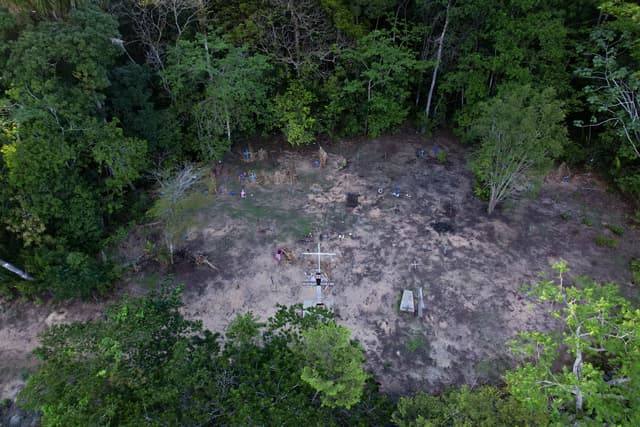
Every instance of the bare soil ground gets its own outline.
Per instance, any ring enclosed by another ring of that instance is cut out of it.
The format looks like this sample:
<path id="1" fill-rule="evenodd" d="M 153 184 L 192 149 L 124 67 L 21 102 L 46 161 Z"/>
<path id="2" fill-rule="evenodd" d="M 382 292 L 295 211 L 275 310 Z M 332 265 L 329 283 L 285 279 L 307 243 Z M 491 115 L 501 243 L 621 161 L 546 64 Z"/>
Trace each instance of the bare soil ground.
<path id="1" fill-rule="evenodd" d="M 438 391 L 447 385 L 499 383 L 502 372 L 513 363 L 505 343 L 519 331 L 554 327 L 543 308 L 531 302 L 519 288 L 538 279 L 537 272 L 551 273 L 550 264 L 564 258 L 575 275 L 588 275 L 596 280 L 617 282 L 625 295 L 636 300 L 638 293 L 629 271 L 629 258 L 640 256 L 639 231 L 629 223 L 629 211 L 620 198 L 588 174 L 571 175 L 567 183 L 561 179 L 565 172 L 548 177 L 536 198 L 519 197 L 502 205 L 492 216 L 487 216 L 484 203 L 473 197 L 472 178 L 465 168 L 465 149 L 446 132 L 429 138 L 410 132 L 374 140 L 323 146 L 329 154 L 326 168 L 316 168 L 317 151 L 273 150 L 266 159 L 256 162 L 243 162 L 239 153 L 224 168 L 218 180 L 218 196 L 199 215 L 198 224 L 185 235 L 185 258 L 175 266 L 175 282 L 185 283 L 185 314 L 203 320 L 205 328 L 221 331 L 236 314 L 251 310 L 263 319 L 276 312 L 276 304 L 293 305 L 315 297 L 314 288 L 300 284 L 315 270 L 315 259 L 301 253 L 315 250 L 317 239 L 321 237 L 322 249 L 338 255 L 323 259 L 322 267 L 336 284 L 324 296 L 341 324 L 348 326 L 367 352 L 367 362 L 385 392 L 404 395 L 419 390 Z M 63 306 L 15 302 L 2 304 L 0 316 L 0 397 L 13 397 L 23 382 L 23 373 L 35 364 L 28 354 L 37 344 L 36 334 L 52 322 L 95 319 L 104 303 L 75 303 Z M 422 318 L 398 310 L 403 289 L 415 290 L 423 287 L 426 308 Z M 129 279 L 118 294 L 144 292 L 145 283 L 153 283 L 153 264 Z M 240 200 L 239 172 L 256 172 L 256 182 L 245 181 L 248 197 Z M 139 257 L 145 239 L 133 235 L 128 257 Z M 608 236 L 620 242 L 617 248 L 599 247 L 593 242 L 596 236 Z M 286 248 L 295 258 L 291 261 L 274 259 L 275 248 Z M 447 152 L 447 161 L 442 165 L 432 155 L 434 145 Z M 605 224 L 622 225 L 625 230 L 624 236 L 614 236 Z M 196 253 L 211 264 L 192 262 Z M 401 197 L 391 195 L 398 188 Z"/>

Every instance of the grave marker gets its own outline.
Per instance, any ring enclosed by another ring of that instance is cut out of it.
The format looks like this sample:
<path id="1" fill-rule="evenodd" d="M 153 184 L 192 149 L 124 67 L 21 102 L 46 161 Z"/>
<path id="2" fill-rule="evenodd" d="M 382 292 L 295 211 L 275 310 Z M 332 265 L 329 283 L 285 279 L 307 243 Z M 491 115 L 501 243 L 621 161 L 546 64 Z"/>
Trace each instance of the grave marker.
<path id="1" fill-rule="evenodd" d="M 321 256 L 335 256 L 335 253 L 325 253 L 321 252 L 320 243 L 318 241 L 317 252 L 304 252 L 303 255 L 313 255 L 317 256 L 317 269 L 313 280 L 309 280 L 302 283 L 305 286 L 316 286 L 316 294 L 315 305 L 318 306 L 324 305 L 322 297 L 322 288 L 326 286 L 333 286 L 336 284 L 328 280 L 328 276 L 321 271 Z M 303 305 L 303 309 L 314 305 L 314 301 L 304 301 Z"/>

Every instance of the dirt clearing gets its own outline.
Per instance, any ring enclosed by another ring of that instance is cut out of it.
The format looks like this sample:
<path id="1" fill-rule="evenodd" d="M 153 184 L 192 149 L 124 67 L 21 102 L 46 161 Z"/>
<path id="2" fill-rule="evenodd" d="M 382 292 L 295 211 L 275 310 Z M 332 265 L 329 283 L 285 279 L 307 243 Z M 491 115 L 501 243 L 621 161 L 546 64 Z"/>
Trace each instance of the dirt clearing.
<path id="1" fill-rule="evenodd" d="M 420 389 L 437 392 L 447 385 L 493 383 L 500 381 L 502 371 L 513 364 L 505 343 L 519 331 L 551 328 L 554 323 L 518 289 L 523 285 L 536 280 L 536 272 L 550 272 L 550 264 L 564 258 L 574 274 L 618 283 L 626 296 L 636 299 L 637 291 L 630 278 L 629 259 L 639 256 L 638 231 L 630 225 L 624 203 L 588 175 L 549 178 L 535 199 L 521 198 L 507 202 L 488 218 L 485 204 L 473 197 L 472 178 L 465 168 L 464 149 L 446 132 L 427 139 L 412 132 L 371 141 L 323 146 L 328 154 L 325 168 L 317 167 L 320 159 L 317 151 L 272 150 L 256 162 L 243 162 L 240 155 L 226 163 L 218 180 L 218 195 L 199 216 L 199 225 L 185 234 L 185 258 L 176 265 L 175 281 L 185 284 L 185 312 L 212 330 L 221 330 L 236 314 L 249 311 L 263 318 L 275 313 L 276 304 L 291 305 L 315 298 L 314 288 L 301 286 L 315 270 L 315 258 L 301 254 L 315 249 L 319 237 L 324 250 L 338 255 L 323 259 L 323 269 L 336 284 L 324 294 L 340 323 L 349 326 L 367 353 L 367 361 L 385 392 L 408 394 Z M 63 317 L 54 319 L 57 307 L 6 303 L 0 316 L 2 397 L 12 397 L 21 383 L 20 371 L 32 366 L 27 354 L 38 344 L 35 335 L 49 322 L 95 318 L 102 304 L 75 303 L 65 307 Z M 426 298 L 423 317 L 398 311 L 402 291 L 421 288 Z M 598 235 L 614 239 L 619 245 L 612 249 L 594 244 Z M 625 234 L 614 235 L 605 224 L 621 225 Z M 292 257 L 277 261 L 274 255 L 279 247 Z M 195 253 L 207 262 L 193 263 Z M 248 195 L 244 200 L 239 197 L 243 185 Z M 140 277 L 129 281 L 141 283 Z"/>

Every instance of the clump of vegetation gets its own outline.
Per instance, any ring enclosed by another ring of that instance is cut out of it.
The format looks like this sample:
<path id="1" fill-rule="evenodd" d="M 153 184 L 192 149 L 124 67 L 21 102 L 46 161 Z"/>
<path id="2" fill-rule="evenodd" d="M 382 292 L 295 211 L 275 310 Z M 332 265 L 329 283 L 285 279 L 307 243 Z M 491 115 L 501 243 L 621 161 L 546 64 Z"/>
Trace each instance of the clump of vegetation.
<path id="1" fill-rule="evenodd" d="M 443 164 L 445 164 L 448 160 L 448 154 L 447 152 L 443 150 L 439 150 L 436 155 L 436 159 L 438 163 Z"/>
<path id="2" fill-rule="evenodd" d="M 610 231 L 616 235 L 621 236 L 624 234 L 624 227 L 621 226 L 616 224 L 607 224 L 605 227 L 610 230 Z"/>
<path id="3" fill-rule="evenodd" d="M 174 256 L 182 237 L 195 220 L 195 212 L 203 208 L 208 203 L 209 199 L 202 191 L 198 191 L 197 185 L 204 174 L 204 170 L 192 164 L 187 164 L 176 171 L 162 171 L 155 174 L 159 185 L 158 192 L 158 197 L 148 214 L 161 222 L 163 243 L 167 251 L 170 264 L 174 264 Z"/>
<path id="4" fill-rule="evenodd" d="M 640 258 L 632 258 L 630 262 L 630 266 L 633 279 L 633 280 L 636 285 L 640 285 Z"/>
<path id="5" fill-rule="evenodd" d="M 561 218 L 566 221 L 570 219 L 571 217 L 570 213 L 568 212 L 564 212 L 561 214 Z"/>
<path id="6" fill-rule="evenodd" d="M 599 236 L 594 239 L 596 245 L 602 247 L 612 248 L 617 248 L 618 246 L 618 241 L 612 238 L 605 236 Z"/>
<path id="7" fill-rule="evenodd" d="M 593 225 L 593 218 L 589 216 L 584 216 L 582 219 L 582 224 L 583 224 L 590 227 Z"/>
<path id="8" fill-rule="evenodd" d="M 406 347 L 408 351 L 412 352 L 416 352 L 424 348 L 425 346 L 425 341 L 423 336 L 419 335 L 412 335 L 408 340 L 406 344 Z"/>
<path id="9" fill-rule="evenodd" d="M 497 96 L 486 102 L 479 104 L 477 117 L 470 128 L 469 136 L 478 141 L 480 145 L 473 155 L 469 167 L 475 176 L 477 185 L 485 188 L 489 194 L 487 213 L 491 214 L 498 203 L 506 199 L 514 193 L 516 187 L 524 180 L 542 176 L 552 163 L 554 158 L 559 156 L 566 141 L 566 127 L 564 123 L 565 114 L 562 103 L 553 89 L 538 91 L 529 85 L 513 85 L 502 87 Z"/>

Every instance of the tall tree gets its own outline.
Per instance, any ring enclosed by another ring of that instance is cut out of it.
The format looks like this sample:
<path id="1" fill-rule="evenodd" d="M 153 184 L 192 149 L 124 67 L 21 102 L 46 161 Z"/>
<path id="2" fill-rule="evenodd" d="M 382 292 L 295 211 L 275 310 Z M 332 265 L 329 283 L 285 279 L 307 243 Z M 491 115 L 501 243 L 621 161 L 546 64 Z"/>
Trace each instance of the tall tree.
<path id="1" fill-rule="evenodd" d="M 200 155 L 205 159 L 218 159 L 227 152 L 232 142 L 233 132 L 245 132 L 250 134 L 258 130 L 260 124 L 270 120 L 266 114 L 270 83 L 269 73 L 271 66 L 267 57 L 259 54 L 249 55 L 245 49 L 233 47 L 228 41 L 211 33 L 207 34 L 197 34 L 194 40 L 182 40 L 170 51 L 167 69 L 165 75 L 176 98 L 177 107 L 186 117 L 187 127 L 194 135 Z"/>
<path id="2" fill-rule="evenodd" d="M 562 1 L 534 2 L 527 0 L 505 1 L 504 0 L 458 2 L 450 11 L 450 36 L 447 43 L 450 68 L 443 74 L 439 88 L 456 113 L 456 121 L 461 130 L 466 130 L 473 119 L 473 110 L 477 104 L 496 94 L 498 87 L 506 83 L 535 85 L 542 81 L 546 87 L 552 87 L 564 98 L 572 91 L 569 85 L 571 76 L 567 69 L 569 55 L 567 35 L 567 29 L 563 20 Z"/>
<path id="3" fill-rule="evenodd" d="M 471 127 L 471 134 L 480 140 L 480 146 L 474 154 L 469 166 L 477 179 L 477 193 L 488 198 L 488 214 L 492 213 L 498 203 L 513 193 L 515 187 L 518 183 L 524 184 L 527 179 L 535 178 L 555 158 L 561 153 L 566 140 L 566 133 L 562 103 L 556 99 L 554 90 L 550 88 L 538 91 L 530 86 L 504 86 L 497 97 L 479 105 L 479 115 Z"/>
<path id="4" fill-rule="evenodd" d="M 362 133 L 375 137 L 399 125 L 406 120 L 409 110 L 409 101 L 411 77 L 426 67 L 427 63 L 416 58 L 416 54 L 391 33 L 383 31 L 373 31 L 358 41 L 357 47 L 343 50 L 340 54 L 338 76 L 345 76 L 336 83 L 337 89 L 327 108 L 336 124 L 346 127 L 346 133 Z"/>
<path id="5" fill-rule="evenodd" d="M 211 361 L 219 352 L 216 336 L 201 328 L 201 322 L 185 320 L 179 310 L 181 304 L 178 292 L 164 288 L 142 299 L 126 300 L 108 309 L 104 319 L 88 323 L 76 323 L 51 327 L 41 335 L 41 346 L 35 351 L 42 363 L 37 373 L 33 374 L 19 396 L 19 400 L 24 407 L 41 411 L 43 426 L 98 425 L 200 425 L 214 423 L 222 410 L 220 403 L 227 393 L 225 373 L 217 371 Z"/>
<path id="6" fill-rule="evenodd" d="M 582 45 L 579 50 L 589 62 L 576 70 L 577 76 L 582 78 L 585 85 L 583 90 L 590 108 L 590 119 L 587 124 L 580 120 L 574 122 L 580 127 L 596 127 L 598 132 L 597 139 L 602 150 L 597 162 L 609 167 L 610 174 L 624 191 L 640 195 L 640 100 L 640 49 L 638 45 L 640 34 L 638 27 L 640 20 L 640 6 L 628 2 L 615 1 L 602 3 L 601 9 L 606 19 L 591 31 L 589 42 Z"/>
<path id="7" fill-rule="evenodd" d="M 601 285 L 584 278 L 579 279 L 575 286 L 567 285 L 565 276 L 568 271 L 566 263 L 558 263 L 553 266 L 558 273 L 557 280 L 542 280 L 533 287 L 532 293 L 540 301 L 552 304 L 552 315 L 562 320 L 564 328 L 561 334 L 530 332 L 520 334 L 520 339 L 513 343 L 514 352 L 523 357 L 523 366 L 506 374 L 507 383 L 513 396 L 534 410 L 548 413 L 554 421 L 562 423 L 594 422 L 607 425 L 637 425 L 640 421 L 640 327 L 640 311 L 618 295 L 615 286 L 609 284 Z"/>
<path id="8" fill-rule="evenodd" d="M 6 104 L 8 116 L 3 125 L 5 138 L 1 150 L 6 182 L 13 192 L 8 215 L 1 219 L 23 246 L 37 248 L 42 256 L 32 259 L 30 270 L 38 280 L 43 277 L 38 271 L 47 259 L 58 264 L 61 258 L 73 270 L 81 259 L 90 262 L 84 255 L 68 258 L 64 256 L 66 250 L 93 255 L 99 247 L 110 219 L 123 208 L 123 195 L 138 177 L 145 165 L 146 141 L 124 137 L 118 121 L 108 116 L 105 106 L 105 90 L 109 85 L 107 71 L 119 54 L 110 39 L 118 37 L 117 24 L 112 17 L 94 7 L 74 9 L 64 21 L 43 21 L 25 28 L 9 46 L 9 54 L 2 78 L 11 83 Z M 47 248 L 58 254 L 53 258 L 43 252 Z M 90 288 L 93 284 L 85 283 L 83 287 Z"/>
<path id="9" fill-rule="evenodd" d="M 451 1 L 449 0 L 446 5 L 444 22 L 441 33 L 437 40 L 437 51 L 430 84 L 426 104 L 424 117 L 425 127 L 429 127 L 429 121 L 431 110 L 431 106 L 439 70 L 441 65 L 443 49 L 450 20 Z"/>
<path id="10" fill-rule="evenodd" d="M 320 394 L 323 405 L 331 407 L 343 407 L 347 409 L 360 402 L 367 375 L 362 367 L 364 362 L 363 352 L 360 347 L 351 342 L 349 329 L 329 322 L 312 329 L 307 330 L 302 333 L 302 342 L 300 350 L 305 364 L 300 377 Z"/>

